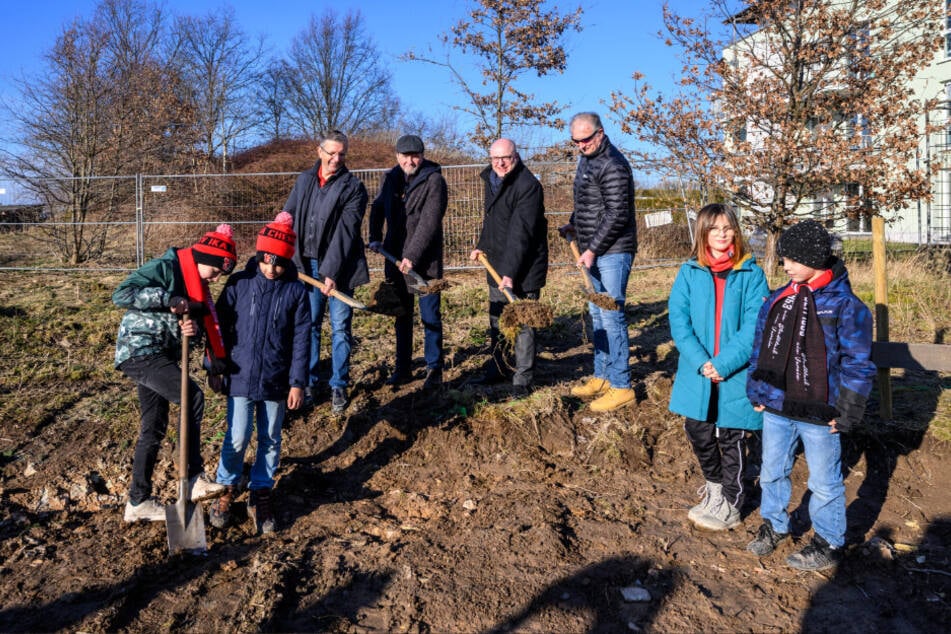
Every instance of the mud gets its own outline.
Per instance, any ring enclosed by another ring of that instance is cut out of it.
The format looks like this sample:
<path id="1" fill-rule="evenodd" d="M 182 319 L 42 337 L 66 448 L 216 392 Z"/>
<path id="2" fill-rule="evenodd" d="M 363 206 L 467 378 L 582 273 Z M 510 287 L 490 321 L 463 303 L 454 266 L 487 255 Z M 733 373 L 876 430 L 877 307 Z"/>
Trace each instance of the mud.
<path id="1" fill-rule="evenodd" d="M 533 300 L 518 300 L 512 303 L 506 304 L 499 318 L 499 330 L 507 339 L 512 340 L 521 327 L 540 328 L 546 328 L 552 325 L 554 318 L 552 305 Z"/>
<path id="2" fill-rule="evenodd" d="M 208 527 L 208 555 L 170 557 L 162 523 L 126 525 L 121 520 L 137 426 L 131 385 L 118 375 L 77 377 L 49 417 L 31 424 L 6 416 L 0 441 L 0 631 L 138 632 L 301 631 L 340 632 L 574 632 L 875 631 L 930 632 L 951 620 L 951 507 L 949 446 L 935 441 L 926 429 L 877 424 L 873 406 L 867 429 L 846 439 L 849 546 L 841 566 L 827 573 L 797 573 L 782 561 L 810 536 L 802 456 L 794 469 L 793 535 L 771 556 L 760 559 L 744 552 L 758 525 L 755 460 L 747 474 L 753 487 L 740 528 L 723 533 L 700 533 L 685 517 L 703 480 L 678 420 L 665 410 L 677 354 L 670 347 L 662 301 L 627 308 L 639 325 L 630 332 L 636 404 L 611 414 L 593 414 L 567 390 L 589 372 L 591 352 L 578 321 L 562 317 L 538 335 L 540 350 L 534 393 L 524 398 L 507 387 L 461 387 L 482 353 L 464 345 L 451 349 L 444 390 L 422 393 L 418 380 L 394 392 L 382 383 L 387 372 L 376 361 L 355 364 L 351 405 L 342 416 L 333 416 L 326 400 L 285 422 L 282 466 L 275 492 L 279 530 L 269 538 L 253 534 L 240 495 L 234 525 L 222 530 Z M 894 377 L 897 411 L 927 422 L 938 405 L 925 384 L 951 389 L 947 378 L 910 374 Z M 209 393 L 202 447 L 207 472 L 213 473 L 224 427 L 221 400 Z M 174 443 L 167 442 L 155 471 L 156 493 L 167 501 L 175 499 Z M 2 399 L 53 398 L 54 392 L 30 392 L 33 380 L 5 386 Z M 363 350 L 392 344 L 363 334 Z"/>

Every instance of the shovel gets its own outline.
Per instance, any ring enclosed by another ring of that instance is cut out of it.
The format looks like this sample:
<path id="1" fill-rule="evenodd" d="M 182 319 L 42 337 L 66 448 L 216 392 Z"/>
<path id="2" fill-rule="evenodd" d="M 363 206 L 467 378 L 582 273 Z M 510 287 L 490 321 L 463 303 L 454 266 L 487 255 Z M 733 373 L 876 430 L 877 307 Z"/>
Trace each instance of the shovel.
<path id="1" fill-rule="evenodd" d="M 189 336 L 183 334 L 182 340 L 179 448 L 178 464 L 179 486 L 178 501 L 173 505 L 166 505 L 166 522 L 170 554 L 186 551 L 198 554 L 207 551 L 203 512 L 200 504 L 192 502 L 190 498 L 187 466 L 189 441 L 189 409 L 188 388 L 189 383 L 188 370 Z M 188 319 L 187 313 L 183 319 Z"/>
<path id="2" fill-rule="evenodd" d="M 480 252 L 478 256 L 478 261 L 484 266 L 505 296 L 509 303 L 514 303 L 516 300 L 510 289 L 505 287 L 501 287 L 502 282 L 502 278 L 490 263 L 484 253 Z"/>
<path id="3" fill-rule="evenodd" d="M 502 280 L 499 274 L 489 262 L 485 254 L 480 252 L 477 259 L 487 270 L 500 289 L 508 302 L 499 318 L 499 329 L 506 338 L 513 339 L 521 327 L 544 328 L 550 326 L 553 322 L 553 310 L 550 306 L 542 304 L 536 300 L 518 300 L 509 288 L 501 287 Z"/>
<path id="4" fill-rule="evenodd" d="M 369 310 L 368 306 L 352 297 L 335 289 L 330 292 L 331 296 L 354 308 L 365 311 Z M 302 281 L 307 283 L 323 291 L 326 287 L 321 281 L 302 273 L 298 272 L 298 278 Z"/>
<path id="5" fill-rule="evenodd" d="M 422 295 L 430 292 L 429 283 L 419 274 L 415 271 L 411 269 L 406 275 L 410 278 L 411 282 L 407 286 L 414 293 Z M 397 258 L 385 250 L 381 246 L 376 251 L 390 262 L 399 268 L 400 262 Z"/>
<path id="6" fill-rule="evenodd" d="M 576 266 L 581 271 L 583 279 L 583 286 L 588 298 L 588 300 L 600 308 L 607 310 L 618 310 L 617 304 L 613 297 L 604 293 L 596 293 L 590 276 L 590 272 L 587 267 L 580 263 Z M 572 238 L 568 240 L 573 255 L 576 261 L 580 259 L 581 255 L 579 249 L 575 240 Z"/>

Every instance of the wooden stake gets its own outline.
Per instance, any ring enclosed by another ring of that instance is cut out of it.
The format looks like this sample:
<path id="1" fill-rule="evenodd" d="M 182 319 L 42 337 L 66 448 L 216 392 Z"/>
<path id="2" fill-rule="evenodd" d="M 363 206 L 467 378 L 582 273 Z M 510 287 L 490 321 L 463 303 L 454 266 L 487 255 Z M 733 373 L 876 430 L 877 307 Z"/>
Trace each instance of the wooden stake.
<path id="1" fill-rule="evenodd" d="M 889 324 L 887 290 L 885 236 L 884 219 L 880 216 L 873 216 L 872 221 L 872 251 L 873 259 L 876 341 L 885 342 L 889 341 Z M 890 420 L 892 416 L 892 396 L 890 376 L 890 368 L 884 367 L 878 369 L 878 377 L 880 396 L 880 417 L 884 420 Z"/>

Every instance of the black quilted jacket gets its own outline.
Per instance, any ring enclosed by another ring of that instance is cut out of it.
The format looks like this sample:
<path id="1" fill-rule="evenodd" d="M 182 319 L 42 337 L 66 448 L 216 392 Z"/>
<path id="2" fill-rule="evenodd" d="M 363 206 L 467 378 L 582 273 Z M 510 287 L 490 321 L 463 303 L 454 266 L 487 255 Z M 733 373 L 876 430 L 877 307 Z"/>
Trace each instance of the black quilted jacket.
<path id="1" fill-rule="evenodd" d="M 590 249 L 598 256 L 610 253 L 636 253 L 637 247 L 633 177 L 631 167 L 620 151 L 615 148 L 605 136 L 597 152 L 590 157 L 580 156 L 574 183 L 574 210 L 571 220 L 577 234 L 578 245 L 581 250 Z"/>

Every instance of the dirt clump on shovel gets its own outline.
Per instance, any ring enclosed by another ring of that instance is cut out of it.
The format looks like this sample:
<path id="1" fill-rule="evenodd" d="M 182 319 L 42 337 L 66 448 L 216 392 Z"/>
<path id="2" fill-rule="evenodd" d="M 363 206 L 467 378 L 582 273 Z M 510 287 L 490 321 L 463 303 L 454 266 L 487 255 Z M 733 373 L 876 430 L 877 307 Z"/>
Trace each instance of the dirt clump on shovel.
<path id="1" fill-rule="evenodd" d="M 591 292 L 586 294 L 587 300 L 600 308 L 606 310 L 618 310 L 618 306 L 616 300 L 612 297 L 603 293 L 595 293 Z"/>
<path id="2" fill-rule="evenodd" d="M 544 328 L 550 326 L 553 322 L 553 310 L 551 306 L 534 300 L 522 300 L 506 304 L 499 319 L 499 329 L 505 338 L 512 339 L 522 327 L 527 326 L 533 328 Z"/>
<path id="3" fill-rule="evenodd" d="M 427 285 L 419 290 L 421 294 L 428 294 L 445 291 L 452 287 L 455 284 L 446 279 L 433 279 L 427 281 Z"/>
<path id="4" fill-rule="evenodd" d="M 367 308 L 374 312 L 395 317 L 400 317 L 406 315 L 406 310 L 392 282 L 383 280 L 378 282 L 372 287 L 371 298 L 367 304 Z"/>

